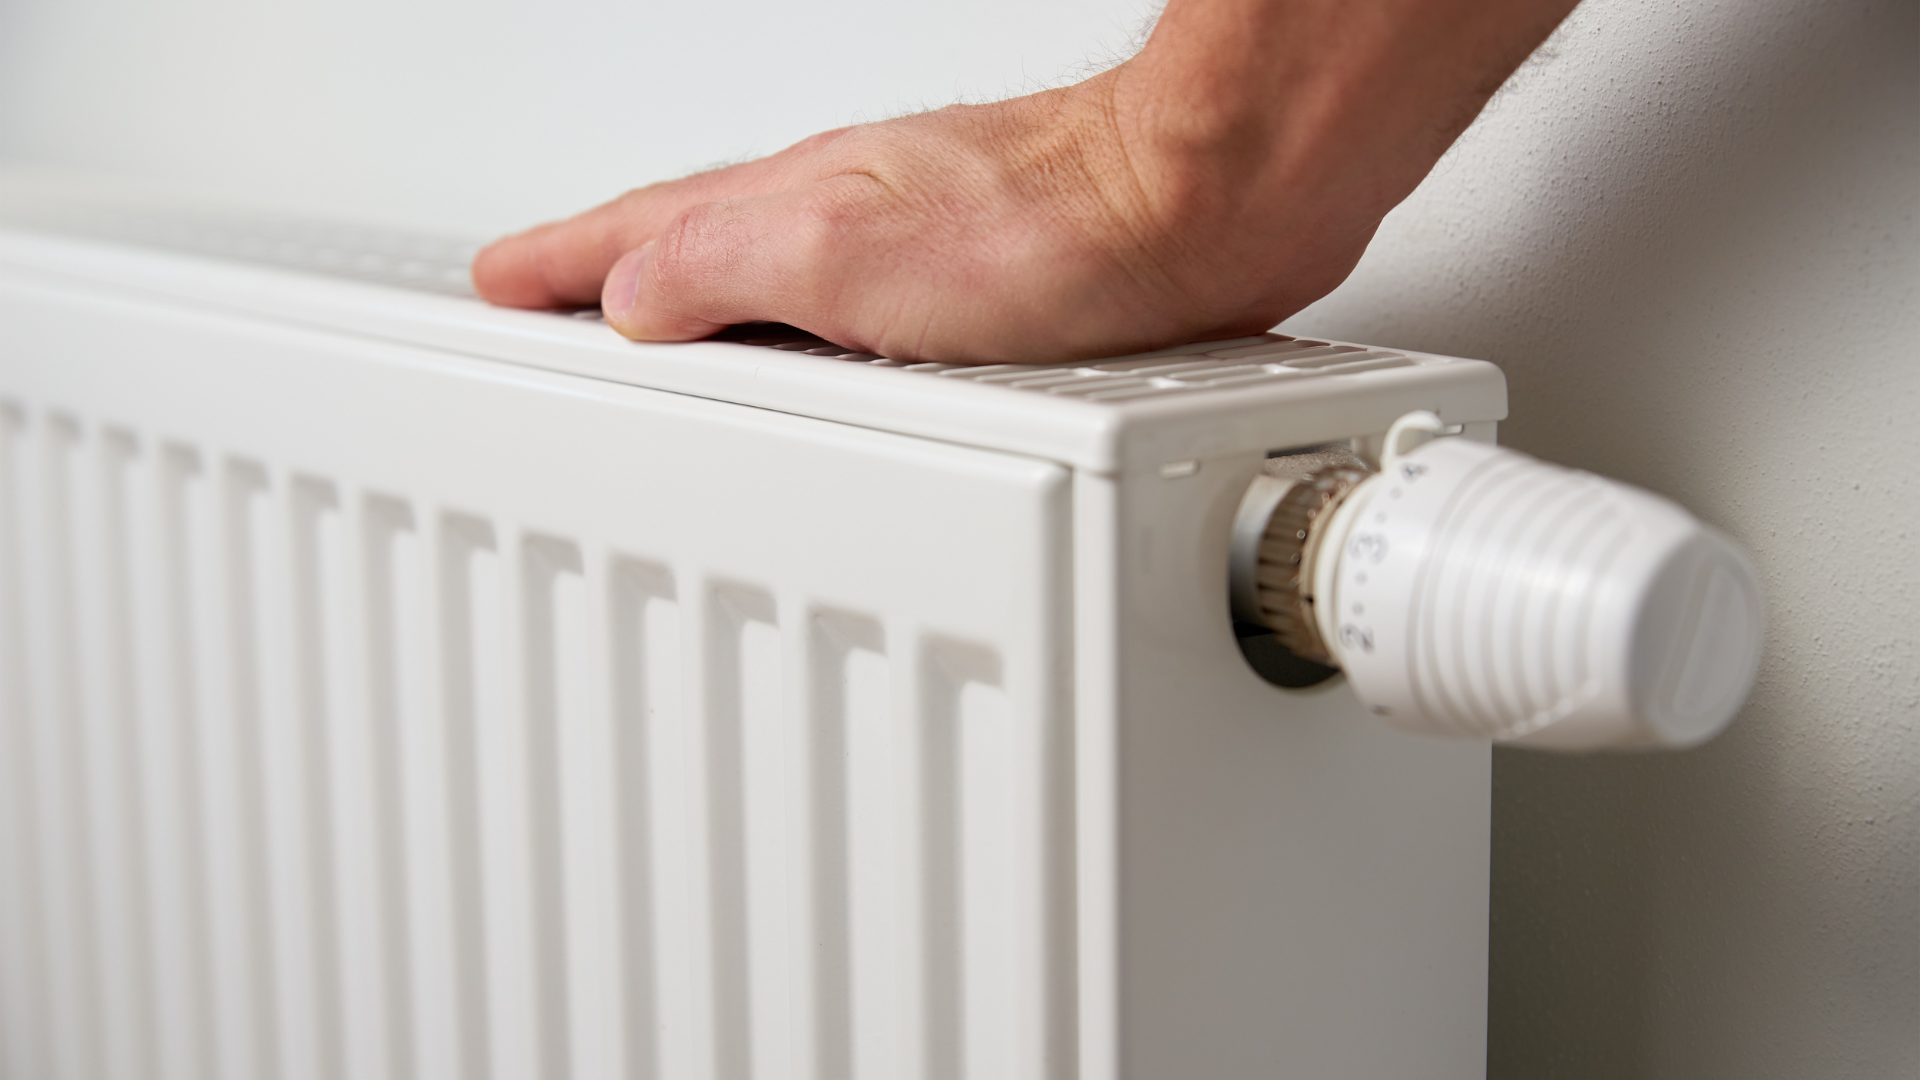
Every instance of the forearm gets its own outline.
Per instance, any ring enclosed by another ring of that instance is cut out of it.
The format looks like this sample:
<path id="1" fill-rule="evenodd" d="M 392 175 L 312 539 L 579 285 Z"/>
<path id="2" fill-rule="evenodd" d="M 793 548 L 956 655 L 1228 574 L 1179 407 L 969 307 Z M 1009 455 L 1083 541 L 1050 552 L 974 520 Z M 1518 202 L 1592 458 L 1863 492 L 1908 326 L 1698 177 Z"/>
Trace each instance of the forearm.
<path id="1" fill-rule="evenodd" d="M 1138 130 L 1159 141 L 1151 156 L 1227 170 L 1260 192 L 1299 198 L 1334 184 L 1342 198 L 1367 200 L 1381 214 L 1409 193 L 1508 76 L 1576 5 L 1570 0 L 1170 0 L 1143 51 L 1127 64 L 1114 88 L 1116 109 L 1142 118 Z"/>

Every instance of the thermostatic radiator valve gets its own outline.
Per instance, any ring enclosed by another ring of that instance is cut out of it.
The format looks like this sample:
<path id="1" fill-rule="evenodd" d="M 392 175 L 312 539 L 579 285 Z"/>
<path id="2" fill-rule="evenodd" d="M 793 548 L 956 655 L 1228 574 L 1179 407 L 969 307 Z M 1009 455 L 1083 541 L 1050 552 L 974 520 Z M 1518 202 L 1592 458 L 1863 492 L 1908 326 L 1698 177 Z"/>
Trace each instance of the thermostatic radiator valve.
<path id="1" fill-rule="evenodd" d="M 1415 411 L 1397 421 L 1386 437 L 1378 473 L 1353 462 L 1328 464 L 1292 481 L 1262 476 L 1242 503 L 1233 554 L 1232 595 L 1236 619 L 1267 625 L 1299 657 L 1342 669 L 1357 696 L 1387 721 L 1406 730 L 1565 750 L 1680 747 L 1706 740 L 1730 722 L 1752 685 L 1762 645 L 1764 603 L 1754 569 L 1738 545 L 1665 498 L 1591 474 L 1565 469 L 1498 446 L 1448 436 L 1435 414 Z"/>

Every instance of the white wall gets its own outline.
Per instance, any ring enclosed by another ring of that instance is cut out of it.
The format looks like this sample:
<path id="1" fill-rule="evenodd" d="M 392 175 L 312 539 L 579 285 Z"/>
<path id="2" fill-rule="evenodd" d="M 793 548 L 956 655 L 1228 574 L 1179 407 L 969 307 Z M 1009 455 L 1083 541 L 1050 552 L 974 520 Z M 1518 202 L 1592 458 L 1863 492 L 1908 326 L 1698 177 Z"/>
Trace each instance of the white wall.
<path id="1" fill-rule="evenodd" d="M 1675 496 L 1755 548 L 1776 608 L 1768 661 L 1753 702 L 1731 733 L 1699 751 L 1661 758 L 1565 759 L 1504 753 L 1497 767 L 1492 1074 L 1501 1080 L 1891 1077 L 1920 1073 L 1920 480 L 1920 234 L 1920 11 L 1913 2 L 1591 0 L 1388 225 L 1350 283 L 1291 324 L 1324 333 L 1495 359 L 1510 372 L 1514 415 L 1502 438 L 1547 457 L 1608 472 Z M 811 130 L 916 106 L 1037 86 L 1126 44 L 1144 11 L 1131 0 L 840 0 L 831 6 L 740 0 L 718 4 L 347 0 L 276 7 L 242 0 L 0 0 L 0 156 L 113 169 L 289 205 L 491 231 L 566 211 L 634 184 L 791 141 Z"/>
<path id="2" fill-rule="evenodd" d="M 1753 546 L 1771 591 L 1772 625 L 1760 686 L 1735 727 L 1708 747 L 1669 758 L 1559 759 L 1506 751 L 1497 756 L 1490 1074 L 1502 1080 L 1657 1078 L 1664 1080 L 1844 1080 L 1920 1076 L 1920 384 L 1920 8 L 1911 2 L 1599 0 L 1582 9 L 1387 226 L 1355 277 L 1293 325 L 1497 360 L 1510 375 L 1511 413 L 1502 441 L 1669 493 Z"/>
<path id="3" fill-rule="evenodd" d="M 971 98 L 996 97 L 1055 83 L 1092 58 L 1119 56 L 1151 11 L 1144 0 L 839 0 L 827 5 L 765 0 L 0 0 L 0 154 L 165 177 L 200 188 L 303 206 L 491 232 L 583 208 L 637 184 L 779 149 L 817 130 Z"/>

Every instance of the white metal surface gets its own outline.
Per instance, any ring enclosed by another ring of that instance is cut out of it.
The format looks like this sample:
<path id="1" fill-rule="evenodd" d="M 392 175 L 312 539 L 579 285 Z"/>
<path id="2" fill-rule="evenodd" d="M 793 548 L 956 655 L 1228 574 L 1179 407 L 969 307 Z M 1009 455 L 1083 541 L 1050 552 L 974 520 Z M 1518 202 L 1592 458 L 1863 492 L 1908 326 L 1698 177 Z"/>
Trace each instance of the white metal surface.
<path id="1" fill-rule="evenodd" d="M 589 320 L 486 309 L 472 299 L 36 232 L 0 232 L 0 718 L 0 1056 L 7 1077 L 354 1077 L 983 1080 L 1473 1077 L 1483 1072 L 1488 750 L 1407 736 L 1369 718 L 1342 684 L 1284 692 L 1254 676 L 1234 645 L 1224 592 L 1233 507 L 1268 449 L 1376 433 L 1417 406 L 1490 435 L 1505 398 L 1490 365 L 1405 354 L 1407 365 L 1099 401 L 745 344 L 636 347 Z"/>

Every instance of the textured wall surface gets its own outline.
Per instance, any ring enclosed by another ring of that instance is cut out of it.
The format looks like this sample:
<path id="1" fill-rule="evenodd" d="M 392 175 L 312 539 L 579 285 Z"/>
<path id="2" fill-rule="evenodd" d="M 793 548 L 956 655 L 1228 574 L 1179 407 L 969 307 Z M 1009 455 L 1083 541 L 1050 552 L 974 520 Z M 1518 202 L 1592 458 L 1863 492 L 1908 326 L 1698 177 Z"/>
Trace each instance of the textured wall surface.
<path id="1" fill-rule="evenodd" d="M 1674 497 L 1752 546 L 1772 594 L 1770 643 L 1758 690 L 1736 725 L 1711 745 L 1671 757 L 1577 759 L 1497 754 L 1490 1075 L 1500 1080 L 1895 1078 L 1920 1075 L 1920 486 L 1920 229 L 1920 21 L 1914 4 L 1779 0 L 1681 4 L 1601 0 L 1581 9 L 1385 229 L 1359 272 L 1337 293 L 1291 323 L 1320 332 L 1489 358 L 1509 372 L 1512 414 L 1501 439 L 1542 456 L 1619 476 Z"/>
<path id="2" fill-rule="evenodd" d="M 1920 1076 L 1920 479 L 1920 8 L 1910 0 L 1588 0 L 1384 230 L 1351 282 L 1290 324 L 1324 334 L 1492 358 L 1510 373 L 1513 413 L 1502 439 L 1553 459 L 1613 474 L 1673 496 L 1752 546 L 1775 605 L 1768 659 L 1752 703 L 1730 733 L 1702 749 L 1668 757 L 1575 759 L 1504 753 L 1497 766 L 1491 1074 L 1499 1080 L 1743 1080 Z M 1036 87 L 1125 45 L 1141 19 L 1131 0 L 701 4 L 418 0 L 269 6 L 232 0 L 8 0 L 0 6 L 0 156 L 114 169 L 282 203 L 491 231 L 719 159 L 772 149 L 816 129 L 925 104 Z"/>
<path id="3" fill-rule="evenodd" d="M 1691 4 L 1606 0 L 1582 7 L 1383 231 L 1356 277 L 1294 326 L 1499 361 L 1511 379 L 1513 413 L 1502 442 L 1654 488 L 1741 537 L 1761 562 L 1774 608 L 1761 684 L 1736 726 L 1706 748 L 1664 757 L 1565 759 L 1505 751 L 1496 757 L 1491 1072 L 1499 1080 L 1551 1078 L 1888 1078 L 1920 1074 L 1920 515 L 1920 258 L 1920 19 L 1913 4 L 1777 0 Z"/>

